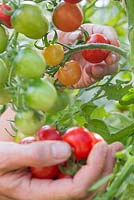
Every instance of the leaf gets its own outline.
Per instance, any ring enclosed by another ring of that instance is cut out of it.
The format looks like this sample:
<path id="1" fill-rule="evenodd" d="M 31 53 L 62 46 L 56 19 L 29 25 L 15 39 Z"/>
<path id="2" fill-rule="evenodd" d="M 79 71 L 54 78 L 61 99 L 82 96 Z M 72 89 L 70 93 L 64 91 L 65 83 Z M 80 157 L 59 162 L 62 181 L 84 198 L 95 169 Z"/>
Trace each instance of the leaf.
<path id="1" fill-rule="evenodd" d="M 100 187 L 111 179 L 112 175 L 111 173 L 110 175 L 108 175 L 104 177 L 98 181 L 94 184 L 93 183 L 93 187 L 92 185 L 88 190 L 88 192 L 91 192 L 98 189 Z"/>
<path id="2" fill-rule="evenodd" d="M 88 123 L 87 127 L 90 131 L 100 134 L 107 142 L 107 139 L 111 136 L 108 134 L 110 134 L 109 130 L 106 124 L 103 120 L 97 119 L 91 119 L 93 120 L 89 120 Z"/>
<path id="3" fill-rule="evenodd" d="M 104 105 L 103 105 L 99 107 L 96 108 L 96 110 L 95 108 L 91 114 L 90 118 L 93 119 L 102 119 L 108 115 L 108 114 L 105 109 Z"/>

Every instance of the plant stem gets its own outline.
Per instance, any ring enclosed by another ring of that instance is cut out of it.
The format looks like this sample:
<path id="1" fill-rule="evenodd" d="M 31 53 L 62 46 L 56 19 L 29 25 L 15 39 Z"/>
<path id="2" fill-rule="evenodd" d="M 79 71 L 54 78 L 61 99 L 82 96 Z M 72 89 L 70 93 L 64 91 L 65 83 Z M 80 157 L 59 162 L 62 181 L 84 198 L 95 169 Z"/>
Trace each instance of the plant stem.
<path id="1" fill-rule="evenodd" d="M 74 53 L 75 52 L 77 52 L 88 49 L 98 49 L 96 48 L 106 49 L 112 51 L 113 51 L 119 54 L 125 58 L 127 58 L 127 52 L 122 49 L 122 48 L 114 46 L 114 45 L 105 44 L 99 43 L 95 44 L 93 43 L 89 43 L 91 44 L 78 45 L 71 48 L 73 49 L 68 50 L 65 52 L 65 56 L 67 56 Z"/>
<path id="2" fill-rule="evenodd" d="M 130 64 L 133 72 L 134 70 L 134 0 L 126 0 L 126 4 L 128 19 L 128 36 L 130 43 Z"/>
<path id="3" fill-rule="evenodd" d="M 122 184 L 125 180 L 134 170 L 134 157 L 132 156 L 130 156 L 127 161 L 126 163 L 120 172 L 118 173 L 116 178 L 108 189 L 108 190 L 104 195 L 102 199 L 105 200 L 112 200 L 115 195 L 119 189 Z"/>

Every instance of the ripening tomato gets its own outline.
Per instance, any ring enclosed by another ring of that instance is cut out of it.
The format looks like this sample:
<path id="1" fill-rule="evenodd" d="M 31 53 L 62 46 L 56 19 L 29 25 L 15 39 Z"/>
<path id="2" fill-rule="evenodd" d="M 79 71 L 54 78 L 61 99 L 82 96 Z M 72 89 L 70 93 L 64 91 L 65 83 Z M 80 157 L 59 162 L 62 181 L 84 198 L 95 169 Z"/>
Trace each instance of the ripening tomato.
<path id="1" fill-rule="evenodd" d="M 35 137 L 31 136 L 27 137 L 26 137 L 22 139 L 19 143 L 20 144 L 29 144 L 37 141 Z"/>
<path id="2" fill-rule="evenodd" d="M 0 25 L 0 53 L 2 53 L 6 50 L 8 42 L 8 34 L 6 30 Z"/>
<path id="3" fill-rule="evenodd" d="M 72 60 L 67 62 L 66 62 L 64 66 L 65 67 L 60 67 L 59 71 L 58 69 L 57 77 L 59 81 L 60 82 L 64 85 L 67 86 L 71 86 L 79 81 L 79 80 L 81 76 L 81 69 L 79 63 L 76 61 Z"/>
<path id="4" fill-rule="evenodd" d="M 13 65 L 14 63 L 14 68 L 16 73 L 19 77 L 28 78 L 34 78 L 32 79 L 40 78 L 42 77 L 44 73 L 46 68 L 46 64 L 45 61 L 41 55 L 33 49 L 31 48 L 24 48 L 20 50 L 14 60 Z"/>
<path id="5" fill-rule="evenodd" d="M 65 2 L 75 4 L 80 2 L 82 0 L 64 0 Z"/>
<path id="6" fill-rule="evenodd" d="M 60 131 L 57 131 L 55 127 L 47 125 L 43 126 L 37 133 L 37 136 L 38 140 L 61 140 L 61 136 L 59 132 Z"/>
<path id="7" fill-rule="evenodd" d="M 54 105 L 48 110 L 47 109 L 47 113 L 49 113 L 53 114 L 58 112 L 66 108 L 69 104 L 69 96 L 66 92 L 58 91 L 57 92 L 57 98 Z"/>
<path id="8" fill-rule="evenodd" d="M 61 63 L 64 57 L 64 51 L 63 46 L 62 46 L 58 44 L 52 44 L 50 45 L 43 50 L 42 53 L 45 59 L 47 65 L 50 66 L 55 66 Z"/>
<path id="9" fill-rule="evenodd" d="M 30 38 L 35 39 L 39 39 L 43 37 L 48 31 L 48 22 L 46 18 L 43 14 L 41 10 L 37 4 L 31 1 L 26 1 L 28 2 L 23 2 L 19 8 L 17 9 L 16 9 L 11 18 L 11 22 L 13 27 L 16 31 L 25 35 Z"/>
<path id="10" fill-rule="evenodd" d="M 10 102 L 11 98 L 11 95 L 9 89 L 5 88 L 0 88 L 0 105 L 4 105 Z"/>
<path id="11" fill-rule="evenodd" d="M 59 173 L 59 169 L 57 165 L 53 165 L 55 166 L 43 167 L 30 167 L 31 173 L 33 178 L 46 179 L 55 179 L 57 178 Z"/>
<path id="12" fill-rule="evenodd" d="M 24 135 L 28 135 L 31 136 L 37 132 L 42 126 L 45 122 L 45 119 L 44 114 L 40 113 L 41 112 L 36 112 L 32 110 L 29 110 L 25 111 L 21 111 L 16 113 L 15 120 L 15 125 L 18 130 L 19 131 L 23 133 Z"/>
<path id="13" fill-rule="evenodd" d="M 66 32 L 70 32 L 74 31 L 78 29 L 82 23 L 83 19 L 82 11 L 81 10 L 76 4 L 72 4 L 64 2 L 60 2 L 62 3 L 59 3 L 57 7 L 55 9 L 53 13 L 53 17 L 52 17 L 54 25 L 60 30 Z"/>
<path id="14" fill-rule="evenodd" d="M 11 21 L 11 15 L 6 13 L 6 11 L 11 11 L 12 9 L 9 5 L 5 4 L 0 4 L 0 22 L 9 28 L 12 28 Z"/>
<path id="15" fill-rule="evenodd" d="M 57 92 L 53 84 L 46 79 L 37 79 L 29 81 L 29 82 L 28 86 L 25 92 L 25 99 L 28 106 L 36 110 L 40 110 L 44 112 L 48 112 L 46 111 L 52 108 L 50 107 L 53 107 L 57 98 Z"/>
<path id="16" fill-rule="evenodd" d="M 109 52 L 108 50 L 102 49 L 95 49 L 91 50 L 91 49 L 89 50 L 83 50 L 82 53 L 83 57 L 89 62 L 94 63 L 99 63 L 106 59 L 107 55 L 108 57 Z M 109 41 L 104 35 L 100 34 L 94 34 L 90 35 L 86 43 L 86 44 L 95 43 L 102 43 L 109 44 Z"/>
<path id="17" fill-rule="evenodd" d="M 3 84 L 4 85 L 7 80 L 8 76 L 8 70 L 5 63 L 1 58 L 0 60 L 0 86 L 1 88 Z"/>
<path id="18" fill-rule="evenodd" d="M 93 133 L 88 131 L 86 128 L 80 127 L 73 127 L 69 129 L 65 132 L 65 133 L 62 138 L 63 138 L 63 142 L 64 141 L 71 145 L 74 149 L 74 154 L 76 159 L 79 160 L 86 159 L 88 156 L 90 152 L 93 147 L 94 143 L 94 137 Z"/>

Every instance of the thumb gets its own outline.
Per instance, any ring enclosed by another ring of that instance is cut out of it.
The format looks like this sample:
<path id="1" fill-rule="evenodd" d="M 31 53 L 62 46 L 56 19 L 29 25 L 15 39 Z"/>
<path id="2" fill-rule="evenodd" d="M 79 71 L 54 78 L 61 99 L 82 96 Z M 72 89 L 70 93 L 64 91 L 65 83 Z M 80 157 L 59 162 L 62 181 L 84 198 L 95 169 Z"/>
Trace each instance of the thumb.
<path id="1" fill-rule="evenodd" d="M 41 142 L 37 142 L 29 144 L 18 144 L 11 142 L 0 142 L 0 173 L 1 173 L 17 169 L 22 167 L 35 166 L 39 167 L 55 165 L 63 162 L 69 158 L 71 154 L 71 149 L 69 145 L 67 143 L 59 141 L 45 141 Z"/>

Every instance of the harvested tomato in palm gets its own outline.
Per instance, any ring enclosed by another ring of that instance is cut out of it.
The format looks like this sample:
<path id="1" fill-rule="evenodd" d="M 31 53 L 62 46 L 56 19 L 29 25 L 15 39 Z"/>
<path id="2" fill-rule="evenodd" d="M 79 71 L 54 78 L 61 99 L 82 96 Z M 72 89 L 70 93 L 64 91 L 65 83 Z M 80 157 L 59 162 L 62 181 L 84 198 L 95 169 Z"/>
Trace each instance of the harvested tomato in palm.
<path id="1" fill-rule="evenodd" d="M 0 22 L 5 25 L 9 28 L 12 28 L 11 21 L 11 15 L 6 13 L 6 11 L 11 11 L 12 9 L 9 5 L 5 4 L 0 4 Z"/>
<path id="2" fill-rule="evenodd" d="M 30 170 L 33 178 L 46 179 L 55 179 L 57 178 L 59 173 L 59 169 L 57 165 L 53 165 L 55 166 L 43 167 L 30 167 Z"/>
<path id="3" fill-rule="evenodd" d="M 64 85 L 67 86 L 71 86 L 79 81 L 79 80 L 81 76 L 81 69 L 79 63 L 76 61 L 72 60 L 67 62 L 66 62 L 64 66 L 65 67 L 60 67 L 59 71 L 58 69 L 57 77 L 59 81 L 60 82 Z"/>
<path id="4" fill-rule="evenodd" d="M 82 0 L 64 0 L 65 2 L 72 3 L 73 4 L 78 3 Z"/>
<path id="5" fill-rule="evenodd" d="M 55 66 L 61 63 L 64 57 L 64 50 L 62 46 L 58 44 L 53 44 L 51 45 L 50 45 L 44 49 L 42 53 L 45 59 L 47 65 L 50 66 Z"/>
<path id="6" fill-rule="evenodd" d="M 63 136 L 63 141 L 67 142 L 69 144 L 73 147 L 74 151 L 75 158 L 78 160 L 86 159 L 88 156 L 90 152 L 94 145 L 94 137 L 93 133 L 88 131 L 86 128 L 80 127 L 73 127 L 69 129 L 68 129 L 64 135 Z"/>
<path id="7" fill-rule="evenodd" d="M 38 140 L 61 140 L 62 139 L 60 134 L 59 131 L 57 131 L 55 127 L 47 125 L 43 126 L 37 133 L 37 136 Z"/>
<path id="8" fill-rule="evenodd" d="M 83 50 L 82 53 L 83 57 L 89 62 L 94 63 L 99 63 L 106 59 L 107 55 L 108 57 L 109 52 L 108 50 L 102 49 L 90 49 L 88 50 Z M 109 42 L 107 38 L 105 36 L 101 34 L 94 34 L 90 35 L 88 40 L 87 40 L 86 44 L 95 43 L 100 43 L 109 44 Z"/>
<path id="9" fill-rule="evenodd" d="M 75 4 L 65 3 L 67 2 L 61 2 L 55 9 L 53 13 L 53 22 L 56 27 L 60 30 L 65 32 L 69 32 L 74 31 L 78 29 L 82 23 L 83 17 L 81 9 Z"/>

